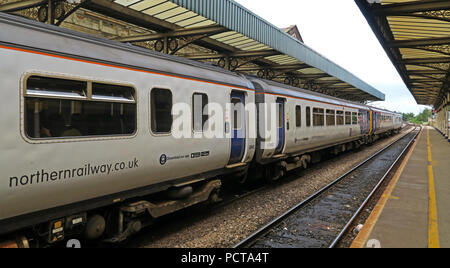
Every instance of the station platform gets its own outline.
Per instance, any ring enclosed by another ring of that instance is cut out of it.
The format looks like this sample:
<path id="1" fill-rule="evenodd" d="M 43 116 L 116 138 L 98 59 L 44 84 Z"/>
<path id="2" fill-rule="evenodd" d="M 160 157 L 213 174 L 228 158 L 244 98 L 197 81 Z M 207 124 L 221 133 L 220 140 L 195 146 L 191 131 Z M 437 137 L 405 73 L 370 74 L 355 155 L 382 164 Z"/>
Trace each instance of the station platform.
<path id="1" fill-rule="evenodd" d="M 384 248 L 450 248 L 450 143 L 435 128 L 425 127 L 392 180 L 351 246 L 353 248 L 379 247 Z"/>

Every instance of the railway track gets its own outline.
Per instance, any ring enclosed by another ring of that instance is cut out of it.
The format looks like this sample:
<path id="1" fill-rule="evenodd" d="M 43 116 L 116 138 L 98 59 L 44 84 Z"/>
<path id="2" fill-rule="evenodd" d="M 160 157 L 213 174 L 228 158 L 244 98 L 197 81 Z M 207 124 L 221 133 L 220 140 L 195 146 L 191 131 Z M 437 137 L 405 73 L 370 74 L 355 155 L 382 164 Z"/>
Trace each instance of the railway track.
<path id="1" fill-rule="evenodd" d="M 299 173 L 293 173 L 289 174 L 282 180 L 275 184 L 262 184 L 254 185 L 250 188 L 246 188 L 244 187 L 239 190 L 229 191 L 225 195 L 221 196 L 222 201 L 209 207 L 202 206 L 190 208 L 164 217 L 157 220 L 153 226 L 153 228 L 147 228 L 139 233 L 139 234 L 121 243 L 121 247 L 139 247 L 140 245 L 147 244 L 146 240 L 153 240 L 160 236 L 156 234 L 155 230 L 159 230 L 171 223 L 179 221 L 182 219 L 183 225 L 179 226 L 175 224 L 168 229 L 172 230 L 180 230 L 186 226 L 186 221 L 193 223 L 202 218 L 205 213 L 212 213 L 230 205 L 246 197 L 251 196 L 272 188 L 277 188 L 280 184 L 289 183 L 290 181 L 298 179 Z M 102 244 L 103 246 L 110 247 L 114 247 L 113 245 L 107 244 L 106 245 Z M 403 130 L 407 129 L 409 127 L 404 127 Z M 330 156 L 331 159 L 335 158 Z"/>
<path id="2" fill-rule="evenodd" d="M 301 247 L 306 248 L 327 247 L 332 248 L 336 246 L 365 207 L 397 163 L 405 153 L 421 131 L 421 127 L 414 127 L 401 138 L 393 142 L 367 159 L 308 198 L 295 206 L 239 243 L 233 248 L 246 248 Z"/>

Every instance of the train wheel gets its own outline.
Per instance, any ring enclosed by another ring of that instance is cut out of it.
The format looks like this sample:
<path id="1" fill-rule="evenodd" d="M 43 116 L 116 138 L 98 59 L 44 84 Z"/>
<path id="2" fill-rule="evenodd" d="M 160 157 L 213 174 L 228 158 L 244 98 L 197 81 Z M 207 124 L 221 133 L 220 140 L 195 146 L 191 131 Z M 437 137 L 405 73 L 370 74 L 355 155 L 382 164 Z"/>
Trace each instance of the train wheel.
<path id="1" fill-rule="evenodd" d="M 273 165 L 266 167 L 266 169 L 265 180 L 270 183 L 277 181 L 285 175 L 285 172 L 282 167 L 276 166 L 277 165 Z"/>
<path id="2" fill-rule="evenodd" d="M 238 175 L 238 179 L 237 180 L 238 184 L 243 185 L 247 183 L 248 179 L 248 172 L 246 171 L 247 172 Z"/>

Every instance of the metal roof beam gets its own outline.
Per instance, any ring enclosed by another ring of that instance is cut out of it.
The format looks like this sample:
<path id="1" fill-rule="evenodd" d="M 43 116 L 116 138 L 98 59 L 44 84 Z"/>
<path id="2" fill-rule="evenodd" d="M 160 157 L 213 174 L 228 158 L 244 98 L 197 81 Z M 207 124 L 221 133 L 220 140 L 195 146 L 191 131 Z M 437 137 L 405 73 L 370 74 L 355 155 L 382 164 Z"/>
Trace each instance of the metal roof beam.
<path id="1" fill-rule="evenodd" d="M 205 35 L 205 34 L 209 36 L 229 31 L 227 28 L 220 26 L 214 25 L 216 26 L 199 27 L 195 28 L 183 29 L 178 29 L 170 32 L 162 33 L 149 34 L 145 35 L 125 37 L 115 39 L 116 41 L 125 42 L 140 42 L 160 39 L 164 38 L 183 37 L 201 35 Z"/>
<path id="2" fill-rule="evenodd" d="M 447 73 L 446 71 L 442 70 L 410 70 L 409 69 L 408 74 L 413 75 L 427 75 L 439 74 L 443 75 Z"/>
<path id="3" fill-rule="evenodd" d="M 331 89 L 343 89 L 354 88 L 354 87 L 349 85 L 349 86 L 342 85 L 338 86 L 340 85 L 336 85 L 331 87 L 333 88 Z"/>
<path id="4" fill-rule="evenodd" d="M 301 79 L 314 79 L 312 80 L 323 78 L 330 77 L 332 77 L 327 74 L 296 74 L 296 78 L 297 77 Z"/>
<path id="5" fill-rule="evenodd" d="M 281 53 L 275 50 L 258 50 L 254 51 L 238 51 L 230 53 L 208 54 L 210 53 L 204 54 L 198 53 L 190 55 L 183 55 L 184 59 L 185 58 L 196 60 L 219 59 L 217 58 L 230 57 L 266 57 L 273 56 L 281 54 Z"/>
<path id="6" fill-rule="evenodd" d="M 311 66 L 304 64 L 295 64 L 291 65 L 287 65 L 269 66 L 251 67 L 246 67 L 237 69 L 240 71 L 255 71 L 268 69 L 281 70 L 298 70 L 307 68 L 311 68 Z"/>
<path id="7" fill-rule="evenodd" d="M 401 63 L 406 64 L 418 64 L 437 63 L 450 63 L 450 57 L 431 57 L 429 58 L 422 58 L 408 59 L 404 59 L 400 61 Z"/>
<path id="8" fill-rule="evenodd" d="M 343 82 L 339 80 L 314 80 L 313 83 L 321 85 L 332 85 L 337 84 Z"/>
<path id="9" fill-rule="evenodd" d="M 414 76 L 426 79 L 443 82 L 445 79 L 446 78 L 440 77 L 434 77 L 430 75 L 425 74 L 421 74 L 419 73 L 417 74 L 410 74 L 411 77 Z"/>
<path id="10" fill-rule="evenodd" d="M 393 16 L 400 15 L 422 12 L 430 11 L 445 10 L 450 9 L 450 1 L 446 0 L 423 0 L 421 1 L 417 1 L 408 3 L 404 3 L 385 5 L 381 5 L 373 9 L 374 14 L 377 15 Z"/>
<path id="11" fill-rule="evenodd" d="M 412 83 L 415 83 L 430 82 L 442 84 L 440 83 L 444 82 L 443 79 L 424 78 L 422 79 L 410 79 L 411 84 Z"/>
<path id="12" fill-rule="evenodd" d="M 445 45 L 450 44 L 450 37 L 446 37 L 444 38 L 435 38 L 419 39 L 409 40 L 393 41 L 387 42 L 388 47 L 404 48 L 434 45 Z"/>
<path id="13" fill-rule="evenodd" d="M 3 12 L 13 12 L 22 10 L 30 8 L 39 6 L 49 1 L 47 0 L 29 0 L 25 1 L 18 1 L 10 3 L 8 3 L 0 5 L 0 11 Z"/>

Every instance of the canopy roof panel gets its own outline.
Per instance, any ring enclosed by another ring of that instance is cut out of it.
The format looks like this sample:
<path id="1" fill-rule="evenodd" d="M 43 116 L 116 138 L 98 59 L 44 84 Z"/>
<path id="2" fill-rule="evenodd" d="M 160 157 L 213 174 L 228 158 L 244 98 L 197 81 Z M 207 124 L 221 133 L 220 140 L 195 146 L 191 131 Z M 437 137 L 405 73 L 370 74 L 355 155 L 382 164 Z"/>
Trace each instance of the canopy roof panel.
<path id="1" fill-rule="evenodd" d="M 450 0 L 423 0 L 419 1 L 405 0 L 392 0 L 369 4 L 367 0 L 355 0 L 386 51 L 391 60 L 396 67 L 418 104 L 439 106 L 444 102 L 449 90 L 450 54 Z"/>

